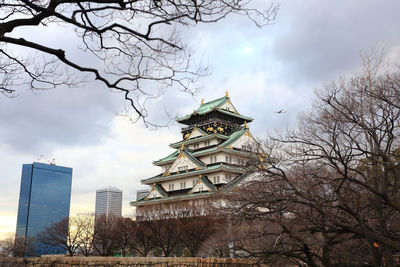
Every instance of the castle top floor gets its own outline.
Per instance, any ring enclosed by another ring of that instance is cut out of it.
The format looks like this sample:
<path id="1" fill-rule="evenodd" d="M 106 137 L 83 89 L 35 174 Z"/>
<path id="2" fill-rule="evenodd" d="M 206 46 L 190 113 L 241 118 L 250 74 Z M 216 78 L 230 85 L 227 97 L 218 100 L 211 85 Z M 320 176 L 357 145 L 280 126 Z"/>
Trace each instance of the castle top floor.
<path id="1" fill-rule="evenodd" d="M 238 112 L 231 102 L 227 92 L 225 96 L 206 103 L 202 100 L 200 107 L 195 110 L 191 113 L 185 116 L 178 118 L 177 122 L 188 126 L 182 128 L 182 132 L 183 136 L 189 133 L 196 127 L 205 131 L 208 132 L 220 133 L 229 134 L 235 129 L 246 123 L 253 121 L 253 119 L 249 117 L 239 114 Z"/>

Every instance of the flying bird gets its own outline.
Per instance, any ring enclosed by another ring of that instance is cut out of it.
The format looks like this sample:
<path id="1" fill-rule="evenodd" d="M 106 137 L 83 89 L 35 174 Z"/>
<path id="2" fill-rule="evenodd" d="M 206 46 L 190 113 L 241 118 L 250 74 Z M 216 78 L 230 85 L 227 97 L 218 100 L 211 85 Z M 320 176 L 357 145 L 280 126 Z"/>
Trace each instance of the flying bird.
<path id="1" fill-rule="evenodd" d="M 284 109 L 280 109 L 282 110 L 273 111 L 278 114 L 286 113 L 286 110 Z"/>

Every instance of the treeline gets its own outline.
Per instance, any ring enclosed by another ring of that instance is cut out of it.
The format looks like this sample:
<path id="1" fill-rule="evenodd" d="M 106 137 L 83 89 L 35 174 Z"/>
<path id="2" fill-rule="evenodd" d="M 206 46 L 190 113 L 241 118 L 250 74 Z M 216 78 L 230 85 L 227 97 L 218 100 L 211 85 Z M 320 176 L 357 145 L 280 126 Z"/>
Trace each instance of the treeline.
<path id="1" fill-rule="evenodd" d="M 224 220 L 214 216 L 200 215 L 192 211 L 187 213 L 172 211 L 167 212 L 160 209 L 152 209 L 144 212 L 139 220 L 134 220 L 130 218 L 108 216 L 102 215 L 95 218 L 93 214 L 82 214 L 64 219 L 48 227 L 34 238 L 26 240 L 22 238 L 12 239 L 3 242 L 8 253 L 17 256 L 35 255 L 35 246 L 42 245 L 64 248 L 69 256 L 80 255 L 89 256 L 93 255 L 102 256 L 111 256 L 115 255 L 122 256 L 197 256 L 201 247 L 208 242 L 203 252 L 209 255 L 228 255 L 228 245 L 219 242 L 221 236 L 225 236 Z M 217 235 L 219 240 L 214 240 Z"/>

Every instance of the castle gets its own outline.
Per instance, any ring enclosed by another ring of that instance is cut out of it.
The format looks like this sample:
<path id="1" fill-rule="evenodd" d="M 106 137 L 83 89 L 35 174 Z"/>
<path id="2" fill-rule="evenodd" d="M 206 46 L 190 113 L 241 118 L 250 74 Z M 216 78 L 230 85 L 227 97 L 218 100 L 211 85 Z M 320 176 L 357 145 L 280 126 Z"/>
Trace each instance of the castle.
<path id="1" fill-rule="evenodd" d="M 227 92 L 225 96 L 206 103 L 202 100 L 200 107 L 189 114 L 176 120 L 186 126 L 181 129 L 182 137 L 181 141 L 169 144 L 175 151 L 169 155 L 152 163 L 161 169 L 160 174 L 140 181 L 144 184 L 149 185 L 150 189 L 147 195 L 131 203 L 136 209 L 137 214 L 140 218 L 140 213 L 150 207 L 173 205 L 179 203 L 198 203 L 213 197 L 221 190 L 233 188 L 246 179 L 248 174 L 241 164 L 242 159 L 255 156 L 251 149 L 256 142 L 249 130 L 248 124 L 254 119 L 240 114 L 233 105 Z"/>

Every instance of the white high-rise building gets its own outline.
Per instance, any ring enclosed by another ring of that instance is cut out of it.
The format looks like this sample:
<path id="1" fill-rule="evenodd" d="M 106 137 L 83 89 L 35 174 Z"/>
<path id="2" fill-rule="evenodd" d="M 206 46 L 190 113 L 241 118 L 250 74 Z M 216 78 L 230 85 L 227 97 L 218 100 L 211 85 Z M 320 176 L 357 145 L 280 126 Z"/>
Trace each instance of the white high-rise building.
<path id="1" fill-rule="evenodd" d="M 96 218 L 101 215 L 104 214 L 108 217 L 112 215 L 112 216 L 116 216 L 118 217 L 122 215 L 122 190 L 119 189 L 114 187 L 109 187 L 102 189 L 96 190 L 95 216 Z"/>

